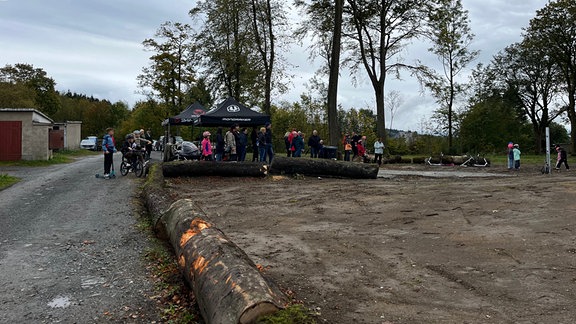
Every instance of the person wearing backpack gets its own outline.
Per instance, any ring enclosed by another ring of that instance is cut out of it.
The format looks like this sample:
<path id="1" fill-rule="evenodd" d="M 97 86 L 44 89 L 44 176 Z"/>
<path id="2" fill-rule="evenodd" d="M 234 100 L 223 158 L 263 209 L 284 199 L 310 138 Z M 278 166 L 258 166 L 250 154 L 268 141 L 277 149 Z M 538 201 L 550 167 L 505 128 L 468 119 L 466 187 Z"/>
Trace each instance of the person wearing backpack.
<path id="1" fill-rule="evenodd" d="M 566 150 L 559 145 L 556 145 L 555 148 L 558 154 L 557 159 L 557 163 L 555 169 L 559 171 L 562 164 L 563 162 L 567 170 L 569 170 L 569 166 L 567 162 L 567 154 Z"/>

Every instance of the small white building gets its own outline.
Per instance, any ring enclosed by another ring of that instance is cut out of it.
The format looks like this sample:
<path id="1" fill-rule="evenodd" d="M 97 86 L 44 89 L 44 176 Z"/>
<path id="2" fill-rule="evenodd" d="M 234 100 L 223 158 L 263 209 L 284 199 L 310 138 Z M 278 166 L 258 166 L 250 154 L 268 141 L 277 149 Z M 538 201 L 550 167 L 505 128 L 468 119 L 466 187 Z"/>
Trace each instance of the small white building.
<path id="1" fill-rule="evenodd" d="M 29 108 L 0 108 L 0 161 L 35 160 L 47 160 L 51 158 L 53 153 L 49 142 L 50 132 L 53 128 L 54 121 L 38 110 Z"/>

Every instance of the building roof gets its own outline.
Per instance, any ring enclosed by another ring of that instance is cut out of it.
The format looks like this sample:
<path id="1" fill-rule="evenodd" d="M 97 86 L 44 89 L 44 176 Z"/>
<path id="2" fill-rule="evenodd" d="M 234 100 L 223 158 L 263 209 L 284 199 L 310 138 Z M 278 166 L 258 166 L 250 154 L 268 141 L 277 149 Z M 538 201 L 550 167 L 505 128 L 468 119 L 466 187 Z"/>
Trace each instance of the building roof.
<path id="1" fill-rule="evenodd" d="M 54 122 L 54 121 L 43 113 L 37 110 L 38 109 L 28 108 L 0 108 L 0 113 L 7 112 L 11 113 L 18 112 L 22 112 L 24 113 L 28 112 L 33 113 L 33 118 L 32 118 L 34 123 L 51 124 L 55 123 Z"/>

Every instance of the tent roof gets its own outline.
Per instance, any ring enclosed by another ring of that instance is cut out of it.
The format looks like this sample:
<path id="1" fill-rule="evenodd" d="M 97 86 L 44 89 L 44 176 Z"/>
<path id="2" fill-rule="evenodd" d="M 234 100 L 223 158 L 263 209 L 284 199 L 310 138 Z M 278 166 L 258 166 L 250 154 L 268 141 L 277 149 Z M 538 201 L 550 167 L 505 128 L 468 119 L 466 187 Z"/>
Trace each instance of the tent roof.
<path id="1" fill-rule="evenodd" d="M 161 124 L 165 125 L 169 124 L 172 125 L 194 125 L 200 115 L 206 114 L 207 109 L 198 102 L 196 102 L 193 104 L 188 106 L 186 109 L 176 116 L 170 117 Z"/>
<path id="2" fill-rule="evenodd" d="M 260 113 L 248 108 L 231 97 L 220 104 L 214 109 L 199 117 L 197 125 L 208 126 L 231 126 L 235 124 L 238 124 L 242 126 L 254 126 L 263 125 L 270 121 L 270 116 Z"/>

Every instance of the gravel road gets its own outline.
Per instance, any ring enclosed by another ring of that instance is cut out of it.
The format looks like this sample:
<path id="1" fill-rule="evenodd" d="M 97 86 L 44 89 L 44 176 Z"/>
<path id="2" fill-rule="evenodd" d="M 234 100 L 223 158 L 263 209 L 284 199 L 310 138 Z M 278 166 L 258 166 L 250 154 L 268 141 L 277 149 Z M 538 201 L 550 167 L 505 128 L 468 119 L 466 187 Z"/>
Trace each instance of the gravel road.
<path id="1" fill-rule="evenodd" d="M 0 192 L 0 310 L 0 323 L 91 323 L 107 321 L 115 322 L 148 323 L 159 321 L 153 287 L 147 273 L 142 255 L 148 243 L 146 236 L 135 227 L 137 221 L 133 206 L 137 183 L 133 174 L 123 177 L 119 175 L 120 154 L 115 154 L 115 161 L 118 178 L 109 180 L 95 178 L 95 174 L 103 171 L 102 155 L 84 158 L 72 163 L 39 168 L 0 167 L 0 173 L 6 173 L 23 178 L 21 182 Z"/>

